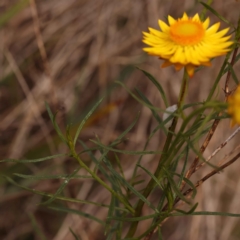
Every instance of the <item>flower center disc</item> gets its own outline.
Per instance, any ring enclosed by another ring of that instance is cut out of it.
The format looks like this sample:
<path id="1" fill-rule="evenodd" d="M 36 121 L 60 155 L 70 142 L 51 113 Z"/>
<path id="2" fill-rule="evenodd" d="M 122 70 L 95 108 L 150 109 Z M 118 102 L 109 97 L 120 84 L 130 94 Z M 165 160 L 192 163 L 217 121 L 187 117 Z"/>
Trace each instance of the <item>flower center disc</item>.
<path id="1" fill-rule="evenodd" d="M 178 44 L 185 45 L 191 45 L 199 43 L 202 39 L 204 35 L 204 29 L 201 23 L 190 20 L 187 20 L 183 21 L 179 21 L 174 24 L 171 26 L 170 27 L 170 35 L 173 41 Z"/>

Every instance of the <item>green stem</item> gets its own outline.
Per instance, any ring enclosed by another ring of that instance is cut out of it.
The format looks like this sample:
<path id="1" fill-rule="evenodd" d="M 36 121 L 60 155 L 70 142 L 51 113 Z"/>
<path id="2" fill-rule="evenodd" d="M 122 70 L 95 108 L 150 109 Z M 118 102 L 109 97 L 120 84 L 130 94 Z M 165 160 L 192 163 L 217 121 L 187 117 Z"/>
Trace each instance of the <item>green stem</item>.
<path id="1" fill-rule="evenodd" d="M 124 198 L 120 196 L 110 187 L 101 179 L 89 168 L 88 167 L 80 158 L 76 152 L 72 141 L 70 139 L 70 141 L 68 140 L 69 147 L 71 151 L 73 157 L 78 161 L 79 165 L 83 168 L 97 181 L 104 187 L 113 195 L 123 204 L 126 208 L 127 209 L 133 214 L 135 213 L 135 210 L 126 202 Z"/>
<path id="2" fill-rule="evenodd" d="M 178 120 L 178 118 L 179 114 L 173 118 L 172 124 L 168 132 L 167 138 L 164 145 L 163 149 L 163 153 L 160 158 L 157 168 L 154 174 L 155 177 L 159 180 L 161 179 L 163 166 L 166 162 L 168 160 L 168 156 L 167 153 L 171 143 L 175 130 Z M 182 107 L 184 103 L 184 99 L 187 91 L 188 81 L 188 75 L 186 71 L 185 69 L 182 82 L 178 102 L 178 113 L 182 113 Z M 156 185 L 155 179 L 151 178 L 143 193 L 143 197 L 147 198 L 152 191 Z M 126 236 L 126 238 L 130 238 L 133 237 L 136 231 L 138 225 L 138 221 L 132 223 Z M 140 198 L 135 209 L 135 213 L 134 217 L 140 217 L 144 203 Z"/>

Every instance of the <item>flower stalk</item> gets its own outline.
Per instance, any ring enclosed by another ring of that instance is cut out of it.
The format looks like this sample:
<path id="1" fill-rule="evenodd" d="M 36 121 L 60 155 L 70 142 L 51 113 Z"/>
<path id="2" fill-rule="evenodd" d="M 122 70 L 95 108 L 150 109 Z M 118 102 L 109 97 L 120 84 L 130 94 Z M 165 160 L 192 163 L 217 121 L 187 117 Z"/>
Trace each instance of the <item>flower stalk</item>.
<path id="1" fill-rule="evenodd" d="M 171 144 L 172 139 L 176 128 L 180 113 L 182 112 L 182 108 L 186 94 L 187 90 L 189 77 L 187 72 L 185 68 L 180 91 L 178 101 L 178 107 L 177 114 L 173 119 L 171 126 L 169 129 L 166 141 L 165 142 L 163 149 L 163 153 L 160 158 L 159 161 L 157 168 L 155 171 L 154 176 L 160 181 L 164 173 L 163 168 L 164 167 L 168 160 L 168 150 Z M 143 193 L 144 198 L 145 197 L 146 199 L 155 187 L 156 185 L 155 179 L 151 178 Z M 128 238 L 133 237 L 136 231 L 138 225 L 138 221 L 132 223 L 126 236 L 126 238 Z M 134 217 L 140 217 L 144 203 L 140 198 L 135 209 L 135 213 Z"/>

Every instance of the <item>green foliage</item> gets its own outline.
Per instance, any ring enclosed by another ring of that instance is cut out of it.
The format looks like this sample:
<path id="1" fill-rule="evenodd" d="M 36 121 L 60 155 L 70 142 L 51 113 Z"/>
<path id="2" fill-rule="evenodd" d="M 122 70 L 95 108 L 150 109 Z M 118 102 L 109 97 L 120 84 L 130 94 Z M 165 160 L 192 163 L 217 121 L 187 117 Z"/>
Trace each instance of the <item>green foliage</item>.
<path id="1" fill-rule="evenodd" d="M 53 164 L 54 159 L 66 157 L 77 166 L 70 174 L 63 173 L 55 174 L 46 173 L 36 174 L 15 173 L 3 175 L 4 179 L 13 186 L 43 197 L 41 204 L 46 208 L 65 214 L 74 214 L 98 223 L 103 230 L 107 239 L 141 239 L 157 229 L 158 239 L 162 239 L 162 223 L 169 218 L 176 216 L 189 216 L 206 215 L 240 217 L 240 214 L 234 213 L 196 211 L 198 204 L 195 200 L 199 183 L 193 183 L 187 173 L 187 167 L 191 164 L 190 154 L 194 154 L 199 161 L 208 165 L 216 170 L 218 167 L 206 160 L 198 145 L 205 136 L 211 131 L 214 122 L 229 117 L 226 113 L 227 104 L 214 99 L 220 80 L 225 73 L 230 73 L 235 83 L 239 85 L 239 80 L 233 68 L 233 64 L 229 61 L 231 53 L 228 53 L 208 94 L 206 101 L 197 103 L 185 104 L 184 98 L 187 93 L 187 85 L 188 79 L 185 72 L 176 112 L 171 113 L 154 105 L 140 89 L 136 88 L 132 91 L 121 80 L 114 83 L 123 87 L 136 102 L 143 105 L 150 110 L 156 125 L 150 132 L 142 150 L 123 150 L 121 144 L 126 141 L 127 136 L 138 123 L 140 113 L 136 116 L 133 122 L 109 144 L 104 144 L 99 136 L 89 141 L 95 147 L 89 147 L 81 138 L 81 132 L 87 121 L 102 103 L 103 98 L 99 99 L 93 106 L 78 125 L 73 135 L 69 125 L 62 131 L 56 120 L 57 113 L 53 113 L 49 105 L 45 103 L 46 108 L 53 127 L 59 138 L 66 148 L 64 154 L 56 154 L 41 158 L 20 160 L 16 159 L 2 159 L 0 163 L 37 164 Z M 87 179 L 93 181 L 96 187 L 101 187 L 108 198 L 107 204 L 65 196 L 65 192 L 70 182 L 77 179 Z M 105 221 L 85 211 L 71 208 L 66 206 L 68 202 L 87 205 L 92 205 L 107 209 L 107 217 Z M 31 187 L 31 181 L 41 181 L 49 179 L 59 181 L 59 185 L 55 193 L 50 193 L 36 190 Z M 159 81 L 146 71 L 138 68 L 142 73 L 156 88 L 166 108 L 169 106 L 167 94 Z M 164 136 L 165 143 L 162 149 L 148 149 L 150 141 L 158 132 Z M 145 155 L 153 155 L 158 163 L 155 173 L 148 169 L 142 161 Z M 139 221 L 150 220 L 152 221 L 147 230 L 139 236 L 135 234 Z M 124 173 L 124 160 L 127 155 L 126 161 L 134 161 L 134 168 L 130 177 Z M 231 26 L 233 25 L 218 13 L 208 4 L 201 2 L 205 9 L 210 11 L 223 21 Z M 31 222 L 40 239 L 46 239 L 40 229 L 34 216 L 30 215 Z M 14 14 L 9 12 L 0 19 L 0 27 Z M 148 196 L 155 191 L 159 191 L 157 202 L 153 202 Z M 19 11 L 26 1 L 20 1 L 13 12 Z M 143 206 L 146 206 L 151 214 L 142 215 Z M 165 112 L 170 116 L 163 121 L 159 115 Z M 177 204 L 181 200 L 184 204 L 185 209 L 180 209 Z M 125 237 L 123 233 L 127 226 L 130 230 Z M 71 232 L 75 239 L 79 238 L 70 227 Z M 240 58 L 240 53 L 235 58 L 234 65 Z M 171 123 L 169 129 L 165 124 Z M 82 169 L 85 174 L 79 174 Z"/>

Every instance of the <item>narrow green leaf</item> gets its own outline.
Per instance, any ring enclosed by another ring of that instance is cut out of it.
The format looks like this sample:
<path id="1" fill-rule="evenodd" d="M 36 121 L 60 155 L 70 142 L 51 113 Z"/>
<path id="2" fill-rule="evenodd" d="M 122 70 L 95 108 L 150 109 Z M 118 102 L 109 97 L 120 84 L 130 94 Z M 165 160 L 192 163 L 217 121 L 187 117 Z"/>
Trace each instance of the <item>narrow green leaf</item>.
<path id="1" fill-rule="evenodd" d="M 49 207 L 48 208 L 53 210 L 62 212 L 75 214 L 81 216 L 82 216 L 89 219 L 97 222 L 101 224 L 101 225 L 105 225 L 105 223 L 101 220 L 95 217 L 94 216 L 81 211 L 73 209 L 61 207 L 51 207 L 53 206 Z"/>
<path id="2" fill-rule="evenodd" d="M 69 229 L 75 239 L 76 240 L 80 240 L 82 239 L 78 237 L 70 227 Z"/>
<path id="3" fill-rule="evenodd" d="M 125 197 L 122 195 L 121 187 L 118 185 L 118 181 L 115 181 L 114 177 L 112 175 L 108 174 L 105 168 L 101 165 L 104 158 L 107 153 L 106 151 L 102 156 L 101 156 L 99 160 L 98 161 L 90 151 L 89 153 L 88 153 L 90 157 L 94 162 L 96 165 L 96 167 L 95 168 L 100 170 L 100 171 L 109 182 L 113 185 L 115 189 L 118 189 L 117 193 L 118 192 L 123 196 L 121 197 Z M 87 148 L 87 146 L 81 141 L 80 140 L 81 145 L 85 148 Z"/>
<path id="4" fill-rule="evenodd" d="M 73 171 L 74 172 L 70 174 L 64 181 L 57 190 L 52 197 L 51 197 L 46 201 L 40 204 L 46 205 L 49 204 L 55 200 L 59 194 L 61 194 L 65 187 L 69 182 L 78 172 L 81 168 L 82 167 L 79 167 Z"/>
<path id="5" fill-rule="evenodd" d="M 162 185 L 161 185 L 159 180 L 158 180 L 154 174 L 153 174 L 147 169 L 139 164 L 138 163 L 138 167 L 139 167 L 145 171 L 155 182 L 161 189 L 163 189 Z"/>
<path id="6" fill-rule="evenodd" d="M 163 152 L 159 151 L 132 151 L 120 150 L 106 146 L 102 144 L 97 141 L 93 140 L 90 140 L 90 141 L 103 148 L 104 149 L 109 150 L 107 151 L 118 152 L 123 154 L 134 155 L 140 155 L 153 154 L 158 155 L 156 154 L 160 154 Z"/>
<path id="7" fill-rule="evenodd" d="M 160 84 L 151 74 L 146 71 L 142 69 L 138 68 L 139 70 L 143 72 L 148 79 L 156 86 L 160 93 L 167 109 L 168 105 L 169 107 L 168 101 L 163 88 Z"/>
<path id="8" fill-rule="evenodd" d="M 188 211 L 187 212 L 180 209 L 173 209 L 176 211 L 183 214 L 184 215 L 191 215 L 193 212 L 194 214 L 194 212 L 198 205 L 198 203 L 194 204 L 192 208 Z"/>
<path id="9" fill-rule="evenodd" d="M 105 228 L 105 236 L 109 230 L 111 226 L 111 217 L 115 216 L 114 215 L 115 203 L 115 196 L 113 195 L 111 195 L 111 199 L 110 206 L 109 206 L 107 218 Z M 116 192 L 116 189 L 115 190 Z"/>
<path id="10" fill-rule="evenodd" d="M 158 238 L 159 240 L 163 240 L 161 229 L 160 225 L 159 227 L 158 225 Z"/>
<path id="11" fill-rule="evenodd" d="M 224 61 L 218 74 L 212 88 L 211 89 L 207 98 L 206 102 L 209 102 L 211 99 L 214 93 L 217 88 L 218 83 L 219 85 L 219 81 L 220 81 L 222 76 L 223 76 L 225 68 L 227 64 L 228 60 L 230 56 L 230 54 L 229 52 L 226 56 Z"/>
<path id="12" fill-rule="evenodd" d="M 153 106 L 153 105 L 147 98 L 139 89 L 135 88 L 137 92 L 143 100 L 144 101 L 148 104 L 148 105 Z M 150 109 L 154 117 L 157 121 L 159 123 L 163 122 L 162 121 L 158 114 L 155 110 L 151 109 Z"/>
<path id="13" fill-rule="evenodd" d="M 40 176 L 32 175 L 28 175 L 24 174 L 14 173 L 14 175 L 20 177 L 20 178 L 36 180 L 49 179 L 61 179 L 66 180 L 69 176 L 69 174 L 53 175 L 38 175 Z M 75 176 L 70 179 L 93 179 L 92 176 L 82 175 L 75 175 Z"/>
<path id="14" fill-rule="evenodd" d="M 65 137 L 62 133 L 57 123 L 56 122 L 56 118 L 57 112 L 54 116 L 53 114 L 48 103 L 46 101 L 45 104 L 48 114 L 53 125 L 55 130 L 62 141 L 63 142 L 67 145 L 67 142 Z"/>
<path id="15" fill-rule="evenodd" d="M 76 143 L 76 142 L 81 131 L 84 125 L 89 118 L 96 109 L 100 104 L 102 102 L 103 98 L 101 98 L 93 107 L 87 114 L 81 122 L 76 132 L 73 143 L 75 147 Z"/>
<path id="16" fill-rule="evenodd" d="M 130 218 L 116 217 L 112 217 L 111 220 L 115 220 L 119 221 L 128 222 L 143 221 L 144 220 L 151 219 L 158 215 L 158 213 L 154 213 L 156 214 L 146 215 L 148 216 L 134 217 Z"/>
<path id="17" fill-rule="evenodd" d="M 91 159 L 96 165 L 97 169 L 101 170 L 100 171 L 108 181 L 111 181 L 110 177 L 106 170 L 102 167 L 100 163 L 95 157 L 92 153 L 93 152 L 89 151 L 88 154 Z M 83 141 L 79 140 L 79 142 L 85 150 L 88 150 L 88 147 L 87 146 Z"/>
<path id="18" fill-rule="evenodd" d="M 0 175 L 3 177 L 10 183 L 20 188 L 38 195 L 46 197 L 50 197 L 50 198 L 54 196 L 53 194 L 48 193 L 44 192 L 29 188 L 25 186 L 23 186 L 19 184 L 9 177 L 8 176 Z M 88 204 L 97 206 L 102 207 L 109 208 L 109 205 L 99 203 L 90 201 L 82 200 L 74 198 L 70 198 L 62 196 L 56 196 L 56 199 L 60 200 L 65 201 L 76 203 Z M 116 207 L 117 210 L 123 211 L 128 213 L 129 211 L 124 208 Z"/>
<path id="19" fill-rule="evenodd" d="M 10 159 L 0 160 L 0 162 L 8 162 L 23 163 L 29 163 L 46 161 L 47 160 L 56 158 L 61 157 L 70 156 L 67 154 L 56 154 L 58 155 L 54 155 L 46 157 L 35 159 L 22 159 L 24 160 Z"/>
<path id="20" fill-rule="evenodd" d="M 176 184 L 173 179 L 173 175 L 172 177 L 171 175 L 167 170 L 163 168 L 166 176 L 172 188 L 176 194 L 180 199 L 188 204 L 190 204 L 190 202 L 181 192 Z"/>
<path id="21" fill-rule="evenodd" d="M 240 218 L 240 214 L 231 213 L 225 212 L 213 212 L 204 211 L 200 212 L 194 212 L 188 215 L 195 216 L 219 216 L 234 217 Z M 174 216 L 183 216 L 186 214 L 180 213 L 172 213 L 169 215 Z"/>
<path id="22" fill-rule="evenodd" d="M 221 20 L 223 21 L 234 28 L 235 30 L 235 26 L 225 18 L 222 16 L 215 10 L 207 4 L 203 2 L 200 2 L 202 5 L 210 11 Z"/>
<path id="23" fill-rule="evenodd" d="M 119 81 L 116 81 L 116 84 L 118 84 L 124 88 L 136 101 L 143 105 L 148 107 L 150 109 L 154 109 L 156 111 L 163 112 L 164 110 L 160 108 L 149 105 L 142 100 L 133 93 L 125 84 Z"/>
<path id="24" fill-rule="evenodd" d="M 31 214 L 28 214 L 31 221 L 31 223 L 35 232 L 36 232 L 36 234 L 39 238 L 39 239 L 43 240 L 47 240 L 46 236 L 45 236 L 36 220 L 33 214 L 29 213 Z"/>
<path id="25" fill-rule="evenodd" d="M 119 141 L 121 141 L 124 136 L 134 127 L 137 122 L 139 118 L 140 115 L 139 112 L 133 122 L 129 125 L 129 127 L 120 134 L 110 145 L 112 147 L 116 145 Z"/>
<path id="26" fill-rule="evenodd" d="M 236 75 L 234 70 L 231 64 L 228 63 L 229 69 L 231 73 L 233 79 L 237 86 L 239 83 L 239 81 L 237 75 Z"/>
<path id="27" fill-rule="evenodd" d="M 120 159 L 119 158 L 116 153 L 114 153 L 115 159 L 119 169 L 122 177 L 125 178 L 123 169 L 121 163 Z"/>
<path id="28" fill-rule="evenodd" d="M 111 172 L 114 176 L 119 181 L 124 185 L 134 194 L 144 202 L 150 207 L 155 210 L 156 210 L 154 206 L 139 192 L 130 184 L 129 183 L 129 182 L 122 177 L 115 171 L 110 164 L 107 164 L 107 166 L 110 170 Z M 109 162 L 110 161 L 105 161 L 105 163 Z M 127 198 L 126 201 L 128 201 Z"/>

